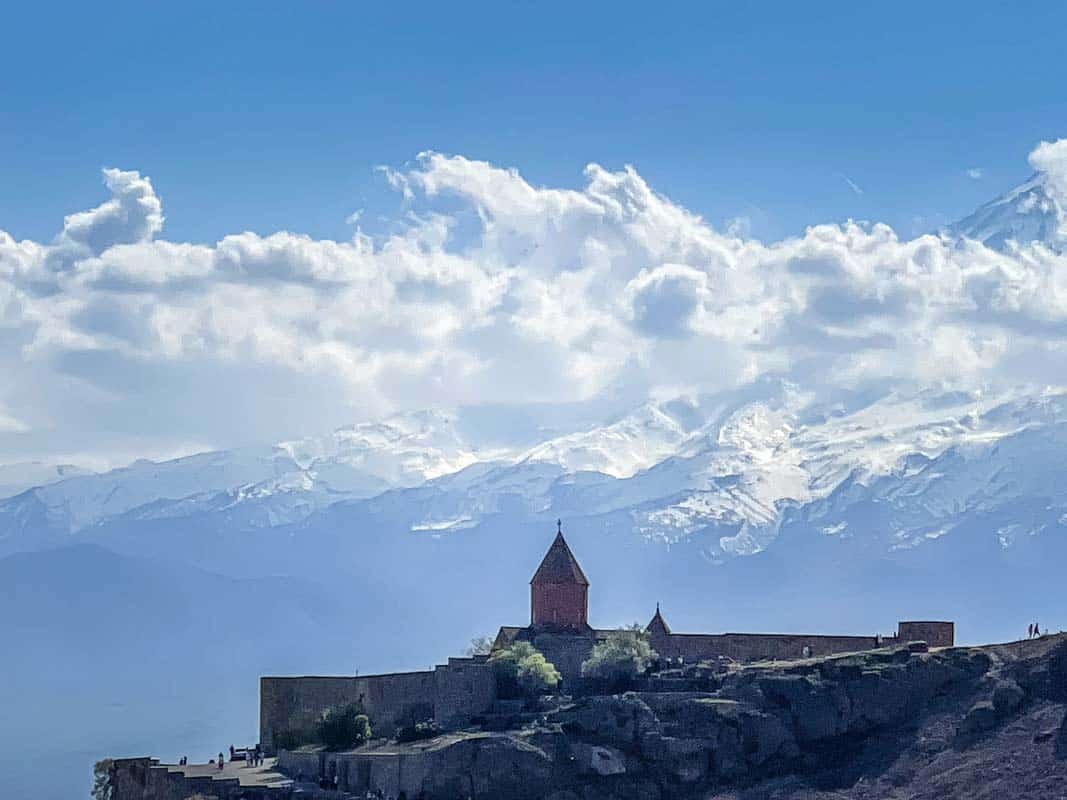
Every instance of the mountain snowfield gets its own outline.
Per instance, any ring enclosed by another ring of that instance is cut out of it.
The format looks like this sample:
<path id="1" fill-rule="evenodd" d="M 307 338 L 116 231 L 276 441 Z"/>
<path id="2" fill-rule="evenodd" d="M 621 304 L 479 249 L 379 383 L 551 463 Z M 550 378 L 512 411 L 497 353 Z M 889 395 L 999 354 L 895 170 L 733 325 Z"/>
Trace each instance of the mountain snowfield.
<path id="1" fill-rule="evenodd" d="M 1035 241 L 1061 252 L 1067 243 L 1067 200 L 1047 173 L 1037 173 L 1024 183 L 977 209 L 974 213 L 950 226 L 948 233 L 955 237 L 964 237 L 981 242 L 990 248 L 1001 249 L 1016 245 L 1025 245 Z"/>
<path id="2" fill-rule="evenodd" d="M 201 454 L 159 463 L 141 461 L 106 474 L 73 476 L 0 501 L 0 540 L 8 552 L 92 534 L 111 519 L 157 520 L 223 513 L 234 527 L 248 529 L 292 525 L 336 503 L 394 503 L 404 507 L 408 530 L 441 532 L 472 527 L 505 510 L 522 518 L 593 516 L 624 512 L 636 537 L 667 543 L 698 536 L 707 555 L 715 560 L 758 553 L 773 543 L 786 512 L 816 504 L 822 509 L 844 485 L 863 487 L 902 507 L 887 547 L 914 546 L 951 528 L 951 516 L 1031 492 L 1052 490 L 1063 474 L 1058 446 L 1067 427 L 1067 394 L 929 392 L 894 394 L 826 409 L 785 383 L 764 382 L 755 395 L 727 402 L 718 397 L 645 404 L 607 425 L 561 434 L 529 448 L 481 448 L 458 432 L 455 414 L 422 412 L 344 428 L 329 436 L 264 447 Z M 1024 442 L 1041 444 L 1034 457 L 1005 466 L 1001 460 Z M 840 536 L 846 530 L 830 519 L 824 533 Z M 847 531 L 849 535 L 885 535 L 885 531 Z"/>

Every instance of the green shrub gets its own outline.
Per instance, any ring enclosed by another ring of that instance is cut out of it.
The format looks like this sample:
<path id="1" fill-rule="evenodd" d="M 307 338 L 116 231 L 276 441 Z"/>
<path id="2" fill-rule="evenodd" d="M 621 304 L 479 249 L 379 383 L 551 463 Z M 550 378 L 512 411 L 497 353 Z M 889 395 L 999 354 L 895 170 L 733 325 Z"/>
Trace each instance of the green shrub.
<path id="1" fill-rule="evenodd" d="M 418 723 L 433 719 L 434 713 L 434 708 L 432 703 L 426 702 L 407 703 L 401 711 L 394 719 L 394 723 L 397 728 L 412 728 Z"/>
<path id="2" fill-rule="evenodd" d="M 95 763 L 94 767 L 93 786 L 91 790 L 91 797 L 95 800 L 112 800 L 114 793 L 113 786 L 111 780 L 111 771 L 113 767 L 113 759 L 105 759 Z"/>
<path id="3" fill-rule="evenodd" d="M 546 660 L 543 654 L 527 642 L 517 642 L 493 653 L 489 660 L 494 667 L 498 678 L 498 687 L 502 696 L 536 695 L 555 691 L 562 679 L 556 667 Z"/>
<path id="4" fill-rule="evenodd" d="M 434 720 L 425 720 L 399 729 L 396 736 L 396 741 L 401 742 L 409 742 L 431 738 L 441 734 L 441 729 Z"/>
<path id="5" fill-rule="evenodd" d="M 617 631 L 595 645 L 589 658 L 582 665 L 582 677 L 604 681 L 613 686 L 627 684 L 644 673 L 658 656 L 651 646 L 647 632 L 635 626 L 631 628 Z"/>
<path id="6" fill-rule="evenodd" d="M 334 750 L 350 749 L 359 746 L 371 738 L 372 733 L 369 718 L 356 703 L 327 710 L 322 716 L 319 726 L 319 741 L 328 748 Z"/>

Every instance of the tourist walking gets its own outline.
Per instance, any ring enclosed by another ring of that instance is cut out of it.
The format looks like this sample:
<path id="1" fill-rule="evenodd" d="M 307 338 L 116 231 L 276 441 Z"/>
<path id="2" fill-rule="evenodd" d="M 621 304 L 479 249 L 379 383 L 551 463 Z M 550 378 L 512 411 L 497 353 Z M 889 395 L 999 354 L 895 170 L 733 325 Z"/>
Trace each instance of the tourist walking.
<path id="1" fill-rule="evenodd" d="M 1033 626 L 1033 632 L 1034 638 L 1040 638 L 1041 635 L 1038 623 L 1036 621 Z"/>

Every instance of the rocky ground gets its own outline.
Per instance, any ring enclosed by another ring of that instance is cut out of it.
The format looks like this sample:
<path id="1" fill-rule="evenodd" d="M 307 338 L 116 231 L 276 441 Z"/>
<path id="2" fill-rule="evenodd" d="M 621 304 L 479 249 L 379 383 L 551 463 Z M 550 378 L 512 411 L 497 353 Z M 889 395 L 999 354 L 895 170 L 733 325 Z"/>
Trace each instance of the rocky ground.
<path id="1" fill-rule="evenodd" d="M 444 757 L 429 796 L 448 796 L 452 788 L 481 797 L 568 800 L 650 800 L 676 798 L 707 800 L 854 800 L 939 798 L 1067 798 L 1067 635 L 1006 645 L 927 652 L 920 646 L 798 662 L 749 666 L 718 675 L 696 667 L 652 683 L 647 691 L 585 698 L 548 712 L 531 725 L 466 742 L 462 758 Z"/>
<path id="2" fill-rule="evenodd" d="M 972 683 L 964 682 L 953 690 L 932 698 L 926 707 L 900 725 L 868 736 L 837 765 L 828 764 L 810 773 L 795 773 L 728 790 L 708 792 L 707 800 L 929 800 L 950 798 L 1036 800 L 1067 798 L 1067 727 L 1064 708 L 1067 701 L 1067 636 L 1054 636 L 1035 641 L 983 648 L 973 651 L 990 657 L 990 669 Z"/>

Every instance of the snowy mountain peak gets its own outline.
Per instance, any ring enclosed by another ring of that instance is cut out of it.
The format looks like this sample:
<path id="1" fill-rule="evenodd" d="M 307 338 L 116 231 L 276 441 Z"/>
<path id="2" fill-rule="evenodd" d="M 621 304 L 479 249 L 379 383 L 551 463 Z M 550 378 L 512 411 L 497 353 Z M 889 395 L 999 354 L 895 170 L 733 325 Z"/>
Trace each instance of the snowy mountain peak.
<path id="1" fill-rule="evenodd" d="M 420 411 L 390 416 L 380 421 L 356 424 L 337 429 L 330 435 L 280 443 L 278 447 L 304 469 L 313 472 L 317 479 L 337 491 L 364 491 L 377 485 L 381 490 L 390 486 L 414 486 L 433 478 L 456 472 L 485 458 L 458 433 L 456 415 L 445 411 Z"/>
<path id="2" fill-rule="evenodd" d="M 947 233 L 951 236 L 976 240 L 994 249 L 1003 250 L 1015 244 L 1022 247 L 1036 241 L 1058 251 L 1067 250 L 1067 199 L 1060 190 L 1059 182 L 1048 173 L 1037 172 L 1025 182 L 979 208 L 973 213 L 949 227 Z"/>
<path id="3" fill-rule="evenodd" d="M 606 425 L 558 437 L 535 446 L 519 457 L 521 461 L 546 462 L 559 465 L 569 472 L 596 471 L 618 478 L 627 478 L 642 470 L 647 469 L 676 452 L 692 436 L 684 420 L 672 413 L 672 406 L 646 403 L 624 417 Z"/>

